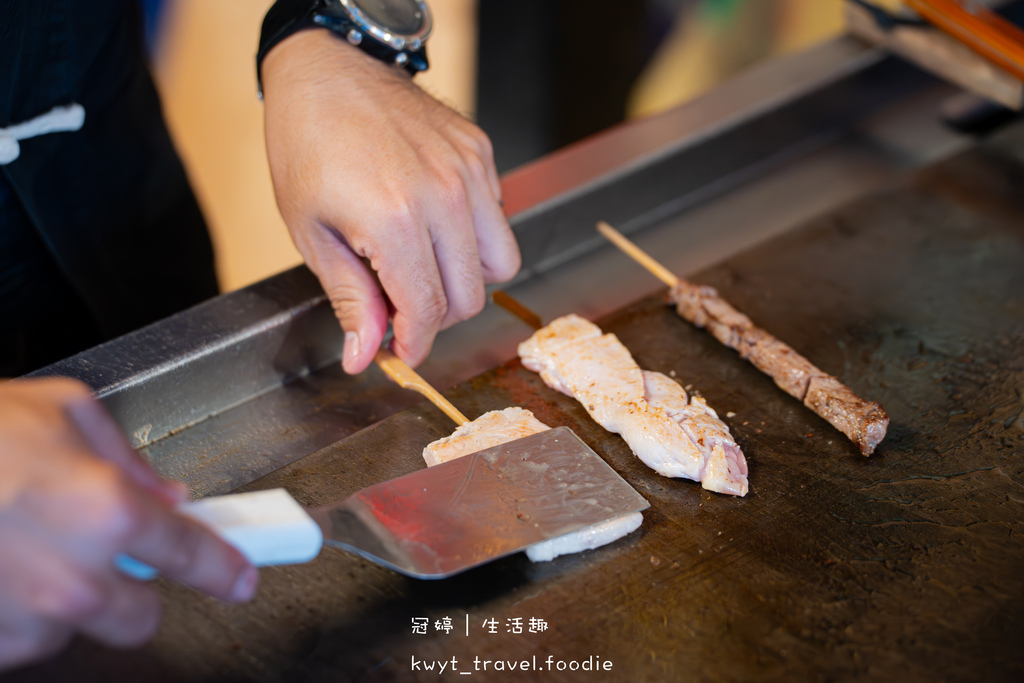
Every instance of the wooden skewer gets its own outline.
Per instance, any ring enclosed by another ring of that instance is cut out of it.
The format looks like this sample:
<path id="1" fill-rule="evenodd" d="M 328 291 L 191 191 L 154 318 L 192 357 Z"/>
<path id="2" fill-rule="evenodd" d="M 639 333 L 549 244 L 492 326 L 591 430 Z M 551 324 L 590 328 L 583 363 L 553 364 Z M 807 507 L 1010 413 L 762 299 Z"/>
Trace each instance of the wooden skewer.
<path id="1" fill-rule="evenodd" d="M 495 304 L 503 308 L 517 317 L 535 330 L 539 330 L 543 325 L 540 316 L 503 291 L 498 290 L 492 293 L 492 299 Z"/>
<path id="2" fill-rule="evenodd" d="M 667 285 L 671 287 L 677 285 L 680 280 L 677 276 L 658 262 L 608 223 L 601 220 L 597 225 L 598 231 Z M 544 325 L 540 316 L 503 291 L 496 291 L 491 295 L 494 303 L 508 311 L 534 329 L 539 330 Z"/>
<path id="3" fill-rule="evenodd" d="M 673 287 L 679 283 L 679 278 L 609 224 L 601 220 L 597 225 L 598 231 L 636 261 L 668 286 Z"/>
<path id="4" fill-rule="evenodd" d="M 378 366 L 393 380 L 401 387 L 418 392 L 429 400 L 459 426 L 469 422 L 469 419 L 409 366 L 392 352 L 385 348 L 381 348 L 376 354 L 374 359 Z"/>

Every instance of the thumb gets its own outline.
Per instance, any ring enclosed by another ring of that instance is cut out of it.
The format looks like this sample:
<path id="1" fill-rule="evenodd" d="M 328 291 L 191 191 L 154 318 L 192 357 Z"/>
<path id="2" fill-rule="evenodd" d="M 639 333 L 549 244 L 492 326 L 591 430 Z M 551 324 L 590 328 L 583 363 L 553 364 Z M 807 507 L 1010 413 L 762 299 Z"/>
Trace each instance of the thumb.
<path id="1" fill-rule="evenodd" d="M 336 316 L 345 334 L 342 362 L 344 370 L 351 375 L 364 371 L 372 361 L 386 333 L 388 320 L 388 309 L 386 300 L 376 277 L 368 265 L 340 241 L 335 240 L 328 244 L 321 244 L 315 258 L 307 260 L 328 296 Z"/>

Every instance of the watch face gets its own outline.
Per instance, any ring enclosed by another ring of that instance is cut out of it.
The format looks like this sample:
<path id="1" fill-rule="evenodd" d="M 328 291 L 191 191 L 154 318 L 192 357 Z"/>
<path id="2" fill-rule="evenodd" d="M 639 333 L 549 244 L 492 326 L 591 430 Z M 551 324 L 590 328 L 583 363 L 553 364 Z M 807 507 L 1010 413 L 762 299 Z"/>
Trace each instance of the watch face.
<path id="1" fill-rule="evenodd" d="M 350 4 L 368 19 L 382 28 L 397 35 L 408 36 L 416 34 L 423 28 L 425 20 L 422 4 L 414 0 L 350 0 Z"/>

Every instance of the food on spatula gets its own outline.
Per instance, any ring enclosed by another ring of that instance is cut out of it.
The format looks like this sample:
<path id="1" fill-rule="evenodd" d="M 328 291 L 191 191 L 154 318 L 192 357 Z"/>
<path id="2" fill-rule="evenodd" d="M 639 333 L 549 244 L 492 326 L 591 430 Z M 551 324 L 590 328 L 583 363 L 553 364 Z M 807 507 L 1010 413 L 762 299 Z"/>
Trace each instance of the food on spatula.
<path id="1" fill-rule="evenodd" d="M 889 418 L 880 404 L 862 399 L 836 378 L 819 369 L 789 346 L 755 325 L 750 319 L 723 299 L 714 288 L 680 280 L 669 290 L 669 300 L 675 305 L 679 315 L 697 326 L 705 328 L 723 344 L 738 351 L 740 355 L 774 380 L 777 385 L 827 421 L 858 445 L 863 455 L 869 456 L 886 435 Z"/>
<path id="2" fill-rule="evenodd" d="M 641 526 L 643 519 L 641 512 L 633 512 L 596 524 L 584 528 L 568 534 L 532 545 L 525 550 L 526 554 L 531 561 L 536 562 L 549 561 L 559 556 L 576 553 L 601 547 L 627 535 Z"/>
<path id="3" fill-rule="evenodd" d="M 429 467 L 546 430 L 551 428 L 536 419 L 530 411 L 517 407 L 512 407 L 486 413 L 478 418 L 459 426 L 453 434 L 431 443 L 424 449 L 423 457 Z M 602 522 L 553 539 L 538 543 L 526 549 L 527 555 L 532 562 L 549 561 L 561 555 L 574 553 L 603 546 L 627 535 L 639 527 L 642 522 L 642 513 L 635 512 Z"/>
<path id="4" fill-rule="evenodd" d="M 478 418 L 459 426 L 451 435 L 433 442 L 424 449 L 423 457 L 429 467 L 549 429 L 550 427 L 536 419 L 530 411 L 517 407 L 512 407 L 502 410 L 485 413 Z"/>
<path id="5" fill-rule="evenodd" d="M 644 373 L 615 335 L 602 333 L 597 326 L 575 315 L 568 315 L 557 319 L 519 345 L 518 351 L 525 367 L 538 372 L 547 385 L 578 400 L 599 425 L 610 431 L 621 435 L 636 455 L 647 465 L 662 475 L 700 481 L 704 489 L 743 497 L 748 489 L 746 461 L 739 447 L 732 439 L 728 429 L 702 399 L 696 397 L 691 400 L 677 383 L 660 373 Z"/>

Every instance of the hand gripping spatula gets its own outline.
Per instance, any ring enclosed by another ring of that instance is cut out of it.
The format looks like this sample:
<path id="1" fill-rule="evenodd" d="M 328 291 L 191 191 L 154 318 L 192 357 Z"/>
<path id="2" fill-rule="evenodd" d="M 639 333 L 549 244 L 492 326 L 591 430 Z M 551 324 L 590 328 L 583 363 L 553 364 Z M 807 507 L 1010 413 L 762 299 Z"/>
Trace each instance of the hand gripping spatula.
<path id="1" fill-rule="evenodd" d="M 315 558 L 323 543 L 347 550 L 403 574 L 421 579 L 441 579 L 537 544 L 650 506 L 642 497 L 569 429 L 562 426 L 362 489 L 341 502 L 306 511 L 282 489 L 224 496 L 183 504 L 180 511 L 207 524 L 258 566 L 304 562 Z M 150 578 L 156 572 L 124 555 L 117 560 L 120 569 L 139 578 Z"/>

